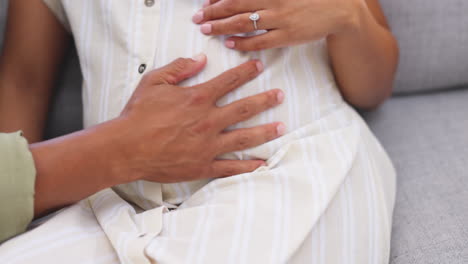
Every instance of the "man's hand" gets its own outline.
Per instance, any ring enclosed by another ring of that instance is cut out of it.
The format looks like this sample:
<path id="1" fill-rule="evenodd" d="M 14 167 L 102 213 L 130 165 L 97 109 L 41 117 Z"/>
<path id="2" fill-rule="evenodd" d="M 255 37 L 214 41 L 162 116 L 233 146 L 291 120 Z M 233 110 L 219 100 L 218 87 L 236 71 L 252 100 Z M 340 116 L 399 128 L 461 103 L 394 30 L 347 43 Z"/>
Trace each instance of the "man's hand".
<path id="1" fill-rule="evenodd" d="M 249 118 L 282 102 L 284 95 L 280 90 L 273 90 L 235 102 L 225 107 L 217 107 L 216 103 L 221 97 L 256 77 L 264 69 L 260 61 L 251 61 L 224 73 L 218 77 L 205 83 L 191 87 L 178 87 L 178 83 L 193 76 L 202 70 L 206 63 L 206 57 L 201 55 L 194 59 L 179 59 L 167 66 L 149 73 L 143 79 L 125 108 L 121 116 L 128 133 L 123 133 L 122 138 L 118 140 L 123 154 L 119 167 L 124 167 L 120 173 L 129 177 L 129 181 L 143 179 L 166 183 L 171 182 L 191 181 L 204 178 L 223 177 L 252 171 L 264 164 L 264 161 L 221 161 L 215 159 L 219 155 L 256 146 L 281 136 L 284 129 L 281 123 L 268 124 L 253 128 L 224 132 L 227 127 Z"/>
<path id="2" fill-rule="evenodd" d="M 179 87 L 175 85 L 187 78 L 191 77 L 203 69 L 206 63 L 205 55 L 194 59 L 180 59 L 167 66 L 147 74 L 143 79 L 120 116 L 115 119 L 60 138 L 36 144 L 30 145 L 37 171 L 35 190 L 35 217 L 41 216 L 53 210 L 81 200 L 103 189 L 141 179 L 164 183 L 189 181 L 204 178 L 229 176 L 251 171 L 262 165 L 264 161 L 217 161 L 216 156 L 225 153 L 260 145 L 281 135 L 285 127 L 280 123 L 269 124 L 253 128 L 224 132 L 225 128 L 255 115 L 282 102 L 284 96 L 281 91 L 275 90 L 244 99 L 221 108 L 215 104 L 220 97 L 256 77 L 262 71 L 263 65 L 257 61 L 251 61 L 229 71 L 206 83 L 191 87 Z"/>

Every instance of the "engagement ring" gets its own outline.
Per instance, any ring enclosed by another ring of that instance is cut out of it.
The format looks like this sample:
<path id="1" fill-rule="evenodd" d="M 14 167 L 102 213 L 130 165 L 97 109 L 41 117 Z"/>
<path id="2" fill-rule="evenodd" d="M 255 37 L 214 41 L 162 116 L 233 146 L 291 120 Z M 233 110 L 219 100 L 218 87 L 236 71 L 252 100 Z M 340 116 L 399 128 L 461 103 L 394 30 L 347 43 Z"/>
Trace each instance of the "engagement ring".
<path id="1" fill-rule="evenodd" d="M 258 20 L 260 20 L 260 15 L 258 13 L 254 13 L 250 15 L 249 19 L 253 22 L 255 30 L 258 30 L 257 23 Z"/>

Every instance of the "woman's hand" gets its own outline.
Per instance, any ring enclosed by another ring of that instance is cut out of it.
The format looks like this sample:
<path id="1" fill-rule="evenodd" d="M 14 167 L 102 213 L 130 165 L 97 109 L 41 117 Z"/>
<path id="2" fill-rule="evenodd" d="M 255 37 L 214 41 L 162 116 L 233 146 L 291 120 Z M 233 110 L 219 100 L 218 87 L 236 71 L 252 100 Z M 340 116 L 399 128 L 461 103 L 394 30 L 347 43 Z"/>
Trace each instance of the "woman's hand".
<path id="1" fill-rule="evenodd" d="M 202 33 L 209 35 L 230 35 L 255 31 L 254 24 L 249 18 L 255 11 L 261 16 L 256 25 L 258 29 L 266 30 L 266 33 L 249 37 L 229 37 L 224 44 L 229 48 L 241 51 L 252 51 L 296 45 L 326 38 L 327 42 L 327 49 L 338 86 L 345 100 L 356 108 L 369 109 L 375 108 L 391 95 L 393 81 L 398 60 L 398 46 L 396 40 L 391 33 L 381 7 L 378 0 L 208 0 L 203 8 L 193 16 L 193 21 L 201 26 Z"/>
<path id="2" fill-rule="evenodd" d="M 229 37 L 224 44 L 229 48 L 244 51 L 260 50 L 302 44 L 355 28 L 358 21 L 358 8 L 364 4 L 363 0 L 208 0 L 203 8 L 192 17 L 194 22 L 201 25 L 201 32 L 207 35 L 230 35 L 255 31 L 254 24 L 249 18 L 252 13 L 256 12 L 261 16 L 257 23 L 257 29 L 268 31 L 260 35 L 249 37 Z"/>

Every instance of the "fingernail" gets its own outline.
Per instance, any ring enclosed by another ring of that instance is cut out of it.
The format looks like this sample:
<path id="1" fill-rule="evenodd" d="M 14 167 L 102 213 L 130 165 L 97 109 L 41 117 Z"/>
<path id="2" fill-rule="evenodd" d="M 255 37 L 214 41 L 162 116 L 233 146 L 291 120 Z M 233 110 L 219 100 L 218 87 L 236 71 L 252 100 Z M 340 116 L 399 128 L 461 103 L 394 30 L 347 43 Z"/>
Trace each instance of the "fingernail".
<path id="1" fill-rule="evenodd" d="M 258 71 L 259 72 L 263 72 L 264 68 L 263 63 L 261 61 L 257 61 L 256 63 L 256 67 Z"/>
<path id="2" fill-rule="evenodd" d="M 286 132 L 286 128 L 284 124 L 282 123 L 281 123 L 277 126 L 276 130 L 277 128 L 277 135 L 279 136 L 283 136 L 285 133 Z"/>
<path id="3" fill-rule="evenodd" d="M 203 7 L 206 7 L 210 5 L 210 0 L 205 0 L 203 4 Z"/>
<path id="4" fill-rule="evenodd" d="M 200 23 L 202 20 L 203 22 L 204 14 L 202 10 L 201 10 L 199 11 L 193 16 L 192 21 L 195 23 Z"/>
<path id="5" fill-rule="evenodd" d="M 268 166 L 267 162 L 264 161 L 260 163 L 260 167 L 264 166 L 264 167 Z"/>
<path id="6" fill-rule="evenodd" d="M 210 24 L 205 24 L 201 25 L 201 32 L 205 34 L 210 34 L 212 31 L 212 25 Z"/>
<path id="7" fill-rule="evenodd" d="M 225 43 L 225 45 L 227 48 L 231 48 L 231 49 L 235 47 L 235 42 L 231 40 L 227 40 Z"/>
<path id="8" fill-rule="evenodd" d="M 277 94 L 277 101 L 279 104 L 283 103 L 285 96 L 283 91 L 279 91 Z"/>
<path id="9" fill-rule="evenodd" d="M 193 60 L 197 62 L 200 62 L 205 60 L 206 56 L 204 53 L 199 53 L 201 54 L 198 54 L 192 57 L 192 61 Z"/>

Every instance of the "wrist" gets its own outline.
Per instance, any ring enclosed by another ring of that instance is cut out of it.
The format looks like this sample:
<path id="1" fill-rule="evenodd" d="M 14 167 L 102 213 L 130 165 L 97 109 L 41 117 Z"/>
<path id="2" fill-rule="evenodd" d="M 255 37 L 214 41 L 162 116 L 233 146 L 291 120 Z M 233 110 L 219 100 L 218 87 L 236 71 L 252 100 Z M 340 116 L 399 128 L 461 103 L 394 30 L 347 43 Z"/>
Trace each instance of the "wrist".
<path id="1" fill-rule="evenodd" d="M 134 158 L 134 154 L 132 150 L 133 145 L 132 140 L 133 133 L 131 129 L 133 127 L 128 119 L 123 117 L 119 117 L 99 125 L 98 130 L 99 130 L 95 135 L 99 137 L 102 144 L 101 157 L 105 160 L 101 163 L 109 178 L 107 182 L 111 183 L 110 187 L 135 181 L 144 178 L 132 166 L 132 158 Z"/>

